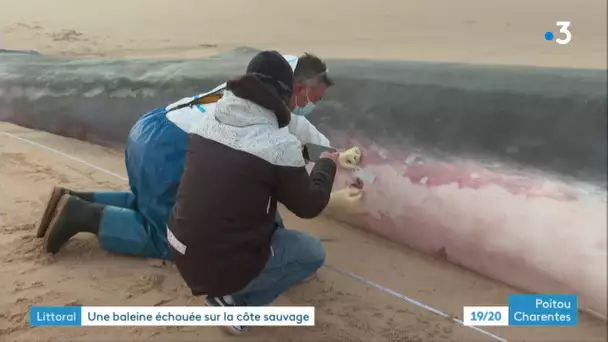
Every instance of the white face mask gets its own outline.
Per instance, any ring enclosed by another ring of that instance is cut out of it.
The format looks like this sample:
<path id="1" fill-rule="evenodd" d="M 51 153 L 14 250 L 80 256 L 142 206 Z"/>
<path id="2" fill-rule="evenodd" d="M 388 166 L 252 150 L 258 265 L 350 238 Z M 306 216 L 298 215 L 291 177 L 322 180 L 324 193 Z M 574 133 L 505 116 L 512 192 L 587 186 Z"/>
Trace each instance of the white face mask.
<path id="1" fill-rule="evenodd" d="M 293 111 L 294 114 L 298 115 L 305 116 L 309 114 L 313 111 L 316 106 L 313 102 L 309 100 L 308 96 L 308 92 L 306 96 L 307 102 L 307 103 L 304 107 L 300 107 L 296 106 Z"/>

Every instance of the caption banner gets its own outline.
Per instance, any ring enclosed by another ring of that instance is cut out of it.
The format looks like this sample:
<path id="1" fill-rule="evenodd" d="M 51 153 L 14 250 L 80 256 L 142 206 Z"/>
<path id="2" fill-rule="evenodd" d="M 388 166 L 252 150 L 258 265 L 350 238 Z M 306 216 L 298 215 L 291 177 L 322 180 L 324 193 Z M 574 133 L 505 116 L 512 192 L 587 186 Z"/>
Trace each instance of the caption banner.
<path id="1" fill-rule="evenodd" d="M 464 325 L 471 326 L 576 326 L 578 323 L 578 299 L 576 295 L 570 294 L 514 294 L 509 296 L 508 301 L 508 306 L 465 306 L 463 309 L 463 319 Z"/>
<path id="2" fill-rule="evenodd" d="M 51 306 L 31 306 L 29 312 L 30 326 L 226 326 L 235 325 L 258 326 L 315 326 L 315 307 L 309 307 L 156 307 L 105 307 Z"/>

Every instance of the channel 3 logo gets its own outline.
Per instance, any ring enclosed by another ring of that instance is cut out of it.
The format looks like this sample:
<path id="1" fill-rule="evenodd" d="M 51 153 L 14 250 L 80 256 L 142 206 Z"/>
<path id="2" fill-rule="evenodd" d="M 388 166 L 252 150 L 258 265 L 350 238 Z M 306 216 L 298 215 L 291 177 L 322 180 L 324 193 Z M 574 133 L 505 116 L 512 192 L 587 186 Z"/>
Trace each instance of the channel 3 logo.
<path id="1" fill-rule="evenodd" d="M 557 21 L 556 24 L 559 28 L 560 26 L 559 32 L 564 35 L 564 39 L 560 38 L 555 39 L 556 43 L 563 45 L 567 44 L 571 41 L 572 37 L 572 35 L 569 29 L 571 22 L 569 21 Z M 551 41 L 555 38 L 553 32 L 549 31 L 545 33 L 545 38 L 547 41 Z"/>

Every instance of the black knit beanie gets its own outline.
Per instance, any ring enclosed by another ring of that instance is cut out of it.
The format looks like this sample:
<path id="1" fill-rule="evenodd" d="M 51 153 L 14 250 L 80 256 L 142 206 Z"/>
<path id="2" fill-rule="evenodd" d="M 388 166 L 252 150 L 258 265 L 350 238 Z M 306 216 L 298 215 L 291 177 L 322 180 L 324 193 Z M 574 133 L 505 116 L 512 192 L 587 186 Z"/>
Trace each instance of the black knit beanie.
<path id="1" fill-rule="evenodd" d="M 279 94 L 283 98 L 290 99 L 293 92 L 294 76 L 292 68 L 283 56 L 276 51 L 264 51 L 257 54 L 250 62 L 246 71 L 247 74 L 257 74 L 263 82 L 272 86 Z"/>

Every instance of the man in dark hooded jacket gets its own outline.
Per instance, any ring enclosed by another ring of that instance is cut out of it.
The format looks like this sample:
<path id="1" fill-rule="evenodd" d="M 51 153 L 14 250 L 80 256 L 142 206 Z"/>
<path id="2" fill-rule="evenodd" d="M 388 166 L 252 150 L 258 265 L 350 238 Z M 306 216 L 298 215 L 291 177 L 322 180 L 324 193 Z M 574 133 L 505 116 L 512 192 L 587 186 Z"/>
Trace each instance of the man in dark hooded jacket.
<path id="1" fill-rule="evenodd" d="M 305 233 L 280 227 L 275 221 L 277 202 L 283 203 L 288 209 L 301 218 L 312 218 L 320 215 L 329 202 L 336 169 L 337 154 L 324 153 L 309 175 L 306 169 L 300 141 L 287 130 L 291 115 L 289 105 L 293 90 L 294 78 L 292 69 L 283 57 L 275 51 L 265 51 L 257 55 L 249 64 L 246 75 L 228 82 L 224 96 L 218 101 L 214 110 L 197 122 L 189 137 L 185 169 L 178 190 L 176 202 L 168 225 L 167 236 L 172 257 L 179 271 L 194 295 L 207 295 L 207 304 L 213 306 L 262 306 L 270 304 L 287 289 L 312 275 L 324 263 L 325 251 L 319 240 Z M 233 326 L 228 329 L 233 333 L 245 332 L 245 326 Z"/>

